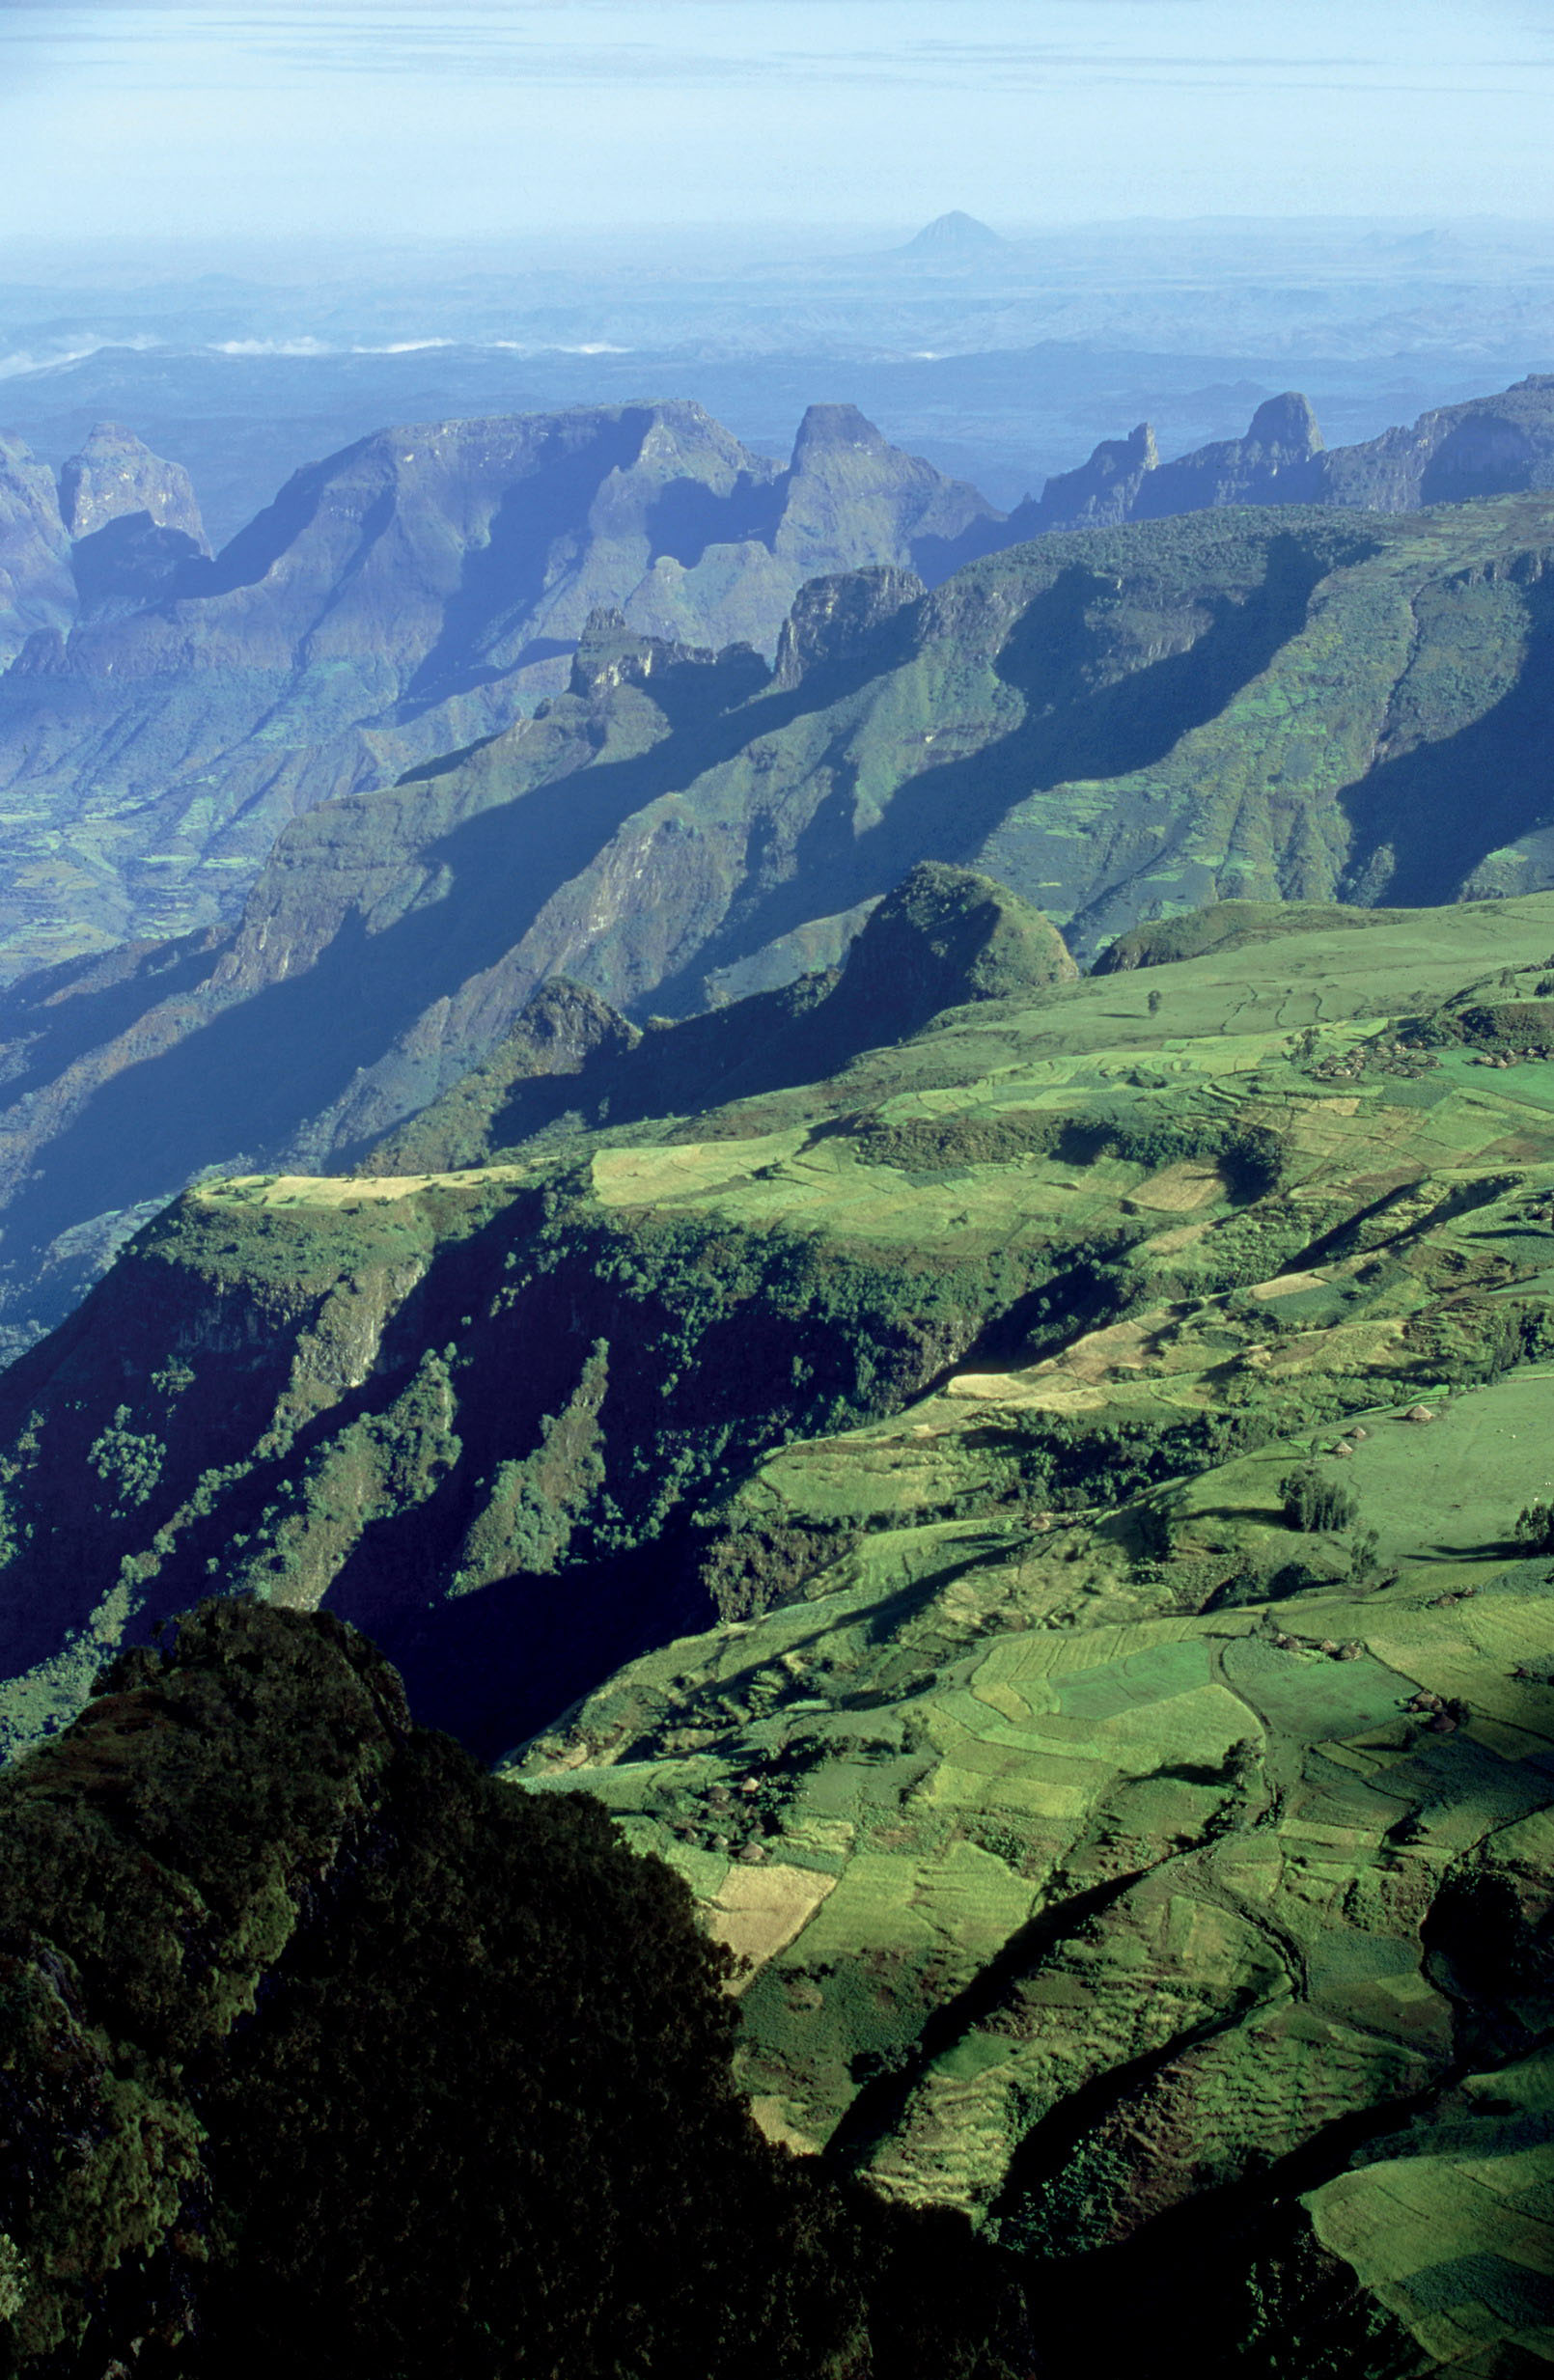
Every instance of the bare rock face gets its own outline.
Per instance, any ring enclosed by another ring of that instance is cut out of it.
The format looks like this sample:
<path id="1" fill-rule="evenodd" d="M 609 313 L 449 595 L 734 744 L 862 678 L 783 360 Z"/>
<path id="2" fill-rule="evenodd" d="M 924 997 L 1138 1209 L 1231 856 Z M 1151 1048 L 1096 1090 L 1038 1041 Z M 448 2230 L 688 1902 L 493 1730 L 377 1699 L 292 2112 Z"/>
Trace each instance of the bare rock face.
<path id="1" fill-rule="evenodd" d="M 21 441 L 0 433 L 0 670 L 7 666 L 35 633 L 42 632 L 47 643 L 68 630 L 75 611 L 75 595 L 69 567 L 68 540 L 51 474 Z"/>
<path id="2" fill-rule="evenodd" d="M 773 683 L 780 688 L 795 687 L 808 672 L 821 664 L 842 662 L 861 654 L 879 627 L 927 593 L 923 580 L 910 570 L 888 567 L 875 567 L 811 580 L 800 591 L 781 633 Z"/>
<path id="3" fill-rule="evenodd" d="M 1013 517 L 1027 535 L 1047 529 L 1075 526 L 1108 526 L 1131 517 L 1147 477 L 1160 466 L 1153 428 L 1148 422 L 1137 425 L 1125 439 L 1099 442 L 1085 464 L 1048 479 L 1040 501 L 1024 507 Z"/>
<path id="4" fill-rule="evenodd" d="M 60 475 L 60 509 L 65 528 L 73 540 L 86 539 L 122 517 L 144 512 L 157 528 L 181 532 L 203 554 L 210 551 L 187 470 L 153 454 L 135 433 L 114 423 L 96 424 L 81 451 L 65 462 Z"/>

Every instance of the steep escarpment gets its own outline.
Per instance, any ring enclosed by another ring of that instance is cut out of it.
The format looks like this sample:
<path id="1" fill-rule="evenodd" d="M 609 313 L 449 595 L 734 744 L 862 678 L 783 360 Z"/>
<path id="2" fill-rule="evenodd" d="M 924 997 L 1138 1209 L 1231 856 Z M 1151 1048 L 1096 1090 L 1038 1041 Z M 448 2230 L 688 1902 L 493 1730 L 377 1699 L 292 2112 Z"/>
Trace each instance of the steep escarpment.
<path id="1" fill-rule="evenodd" d="M 417 1672 L 421 1707 L 494 1751 L 538 1723 L 612 1663 L 706 1614 L 706 1591 L 681 1544 L 688 1507 L 774 1438 L 892 1409 L 928 1383 L 1041 1275 L 1041 1254 L 976 1232 L 962 1245 L 908 1251 L 865 1232 L 817 1233 L 658 1196 L 684 1169 L 672 1150 L 631 1158 L 338 1182 L 270 1176 L 193 1194 L 139 1237 L 70 1322 L 6 1375 L 3 1425 L 20 1458 L 5 1488 L 12 1588 L 0 1661 L 8 1674 L 33 1673 L 13 1715 L 68 1694 L 102 1646 L 183 1607 L 212 1575 L 289 1605 L 330 1607 L 367 1626 Z M 733 1187 L 750 1169 L 737 1143 L 710 1170 Z"/>
<path id="2" fill-rule="evenodd" d="M 0 1992 L 6 2014 L 0 2205 L 0 2368 L 15 2376 L 136 2366 L 186 2379 L 282 2366 L 331 2380 L 367 2368 L 433 2372 L 617 2372 L 624 2340 L 642 2373 L 905 2375 L 928 2341 L 941 2370 L 1003 2380 L 1028 2369 L 1026 2330 L 1006 2265 L 953 2223 L 915 2221 L 771 2151 L 732 2086 L 728 1958 L 699 1936 L 683 1884 L 659 1863 L 632 1858 L 598 1806 L 503 1793 L 448 1741 L 410 1729 L 395 1676 L 364 1641 L 332 1621 L 224 1604 L 183 1620 L 170 1651 L 124 1662 L 73 1729 L 0 1781 Z"/>
<path id="3" fill-rule="evenodd" d="M 1328 1245 L 1358 1248 L 1473 1207 L 1481 1193 L 1405 1153 L 1428 1107 L 1431 1148 L 1457 1127 L 1437 1097 L 1457 1074 L 1369 1106 L 1341 1170 L 1305 1139 L 1309 1093 L 1247 1097 L 1217 1081 L 1247 1063 L 1219 1043 L 1315 1016 L 1314 969 L 1324 1019 L 1379 1014 L 1515 962 L 1508 1018 L 1542 1016 L 1534 990 L 1551 940 L 1546 899 L 1290 935 L 1274 969 L 1257 941 L 1171 967 L 1068 982 L 1053 951 L 1045 982 L 957 1007 L 914 1038 L 866 1050 L 830 1079 L 793 1086 L 748 1069 L 743 1094 L 698 1118 L 593 1108 L 589 1133 L 551 1116 L 552 1137 L 488 1164 L 489 1115 L 467 1171 L 366 1173 L 345 1178 L 272 1174 L 205 1185 L 142 1232 L 84 1307 L 0 1380 L 5 1517 L 4 1659 L 14 1729 L 78 1691 L 80 1669 L 204 1591 L 207 1580 L 358 1619 L 402 1657 L 421 1705 L 494 1749 L 540 1723 L 613 1662 L 704 1617 L 726 1591 L 759 1607 L 780 1582 L 831 1555 L 827 1497 L 789 1513 L 777 1452 L 787 1441 L 881 1420 L 966 1363 L 1046 1356 L 1155 1298 L 1219 1295 Z M 1499 1087 L 1537 1026 L 1488 1033 L 1482 991 L 1444 1026 L 1464 1065 L 1463 1148 L 1537 1141 Z M 1399 1393 L 1447 1358 L 1457 1323 L 1429 1324 L 1387 1273 L 1369 1364 Z M 969 1440 L 963 1479 L 908 1449 L 901 1473 L 941 1507 L 1016 1490 L 1018 1424 Z M 929 873 L 882 914 L 881 946 L 924 904 L 951 940 L 991 904 Z M 1152 1387 L 1141 1410 L 1147 1473 L 1193 1453 L 1210 1424 L 1192 1399 L 1169 1412 Z M 1014 943 L 1029 969 L 1030 921 L 995 910 L 967 969 Z M 1501 1323 L 1462 1272 L 1451 1308 L 1468 1337 Z M 697 1027 L 653 1030 L 616 1059 L 624 1093 L 654 1045 Z M 1205 1034 L 1199 1057 L 1164 1069 L 1149 1053 Z M 608 1048 L 609 1019 L 582 1007 L 582 1039 Z M 766 1483 L 725 1513 L 723 1501 L 747 1471 Z M 791 1021 L 795 1040 L 825 1014 L 826 999 Z M 1400 1058 L 1400 1078 L 1440 1068 Z"/>
<path id="4" fill-rule="evenodd" d="M 205 1167 L 348 1164 L 486 1061 L 541 982 L 563 975 L 632 1020 L 690 1014 L 834 966 L 874 904 L 926 858 L 990 874 L 1056 922 L 1082 959 L 1140 923 L 1228 900 L 1422 903 L 1535 888 L 1548 879 L 1548 498 L 1532 496 L 1364 525 L 1339 514 L 1231 510 L 1036 543 L 975 563 L 925 595 L 892 569 L 818 582 L 797 604 L 778 678 L 748 649 L 708 655 L 636 634 L 614 610 L 594 614 L 567 692 L 531 719 L 383 789 L 317 807 L 281 837 L 230 939 L 184 942 L 22 985 L 8 1004 L 12 1093 L 0 1164 L 14 1327 L 50 1319 L 125 1217 Z"/>

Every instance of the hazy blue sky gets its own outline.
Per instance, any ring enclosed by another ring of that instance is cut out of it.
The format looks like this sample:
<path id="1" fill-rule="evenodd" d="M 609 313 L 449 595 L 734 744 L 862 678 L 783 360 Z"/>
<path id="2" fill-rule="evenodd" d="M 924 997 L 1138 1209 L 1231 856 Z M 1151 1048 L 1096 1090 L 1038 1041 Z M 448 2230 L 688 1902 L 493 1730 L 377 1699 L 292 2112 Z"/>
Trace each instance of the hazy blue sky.
<path id="1" fill-rule="evenodd" d="M 194 0 L 0 0 L 0 238 L 124 233 L 486 233 L 628 220 L 912 224 L 957 206 L 1004 226 L 1143 214 L 1475 213 L 1554 217 L 1554 0 L 250 0 L 242 8 Z"/>

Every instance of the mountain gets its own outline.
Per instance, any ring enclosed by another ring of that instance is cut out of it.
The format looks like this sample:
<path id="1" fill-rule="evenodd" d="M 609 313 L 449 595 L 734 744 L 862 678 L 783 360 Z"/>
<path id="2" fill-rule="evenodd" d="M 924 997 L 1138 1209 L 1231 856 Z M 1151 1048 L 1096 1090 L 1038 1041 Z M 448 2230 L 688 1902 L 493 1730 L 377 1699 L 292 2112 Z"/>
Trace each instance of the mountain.
<path id="1" fill-rule="evenodd" d="M 210 550 L 187 471 L 153 455 L 136 435 L 112 423 L 99 423 L 81 450 L 62 466 L 59 487 L 61 518 L 71 542 L 70 564 L 77 597 L 76 623 L 100 623 L 137 613 L 174 595 L 189 567 L 209 559 Z"/>
<path id="2" fill-rule="evenodd" d="M 905 243 L 900 254 L 948 261 L 960 257 L 976 258 L 1008 245 L 1002 237 L 985 224 L 962 210 L 952 210 L 933 219 Z"/>
<path id="3" fill-rule="evenodd" d="M 226 1603 L 186 1618 L 166 1655 L 132 1655 L 69 1732 L 0 1780 L 0 1981 L 6 2011 L 0 2280 L 10 2374 L 157 2369 L 192 2380 L 276 2369 L 338 2380 L 352 2372 L 554 2371 L 608 2380 L 627 2338 L 640 2374 L 901 2380 L 923 2367 L 1005 2380 L 1031 2368 L 1011 2266 L 951 2217 L 920 2218 L 768 2147 L 731 2083 L 730 1957 L 700 1935 L 683 1883 L 659 1862 L 637 1859 L 596 1803 L 513 1795 L 452 1746 L 410 1727 L 398 1680 L 366 1644 L 333 1622 Z"/>
<path id="4" fill-rule="evenodd" d="M 812 582 L 794 604 L 773 674 L 748 650 L 710 659 L 597 614 L 572 663 L 571 688 L 501 734 L 376 790 L 318 806 L 281 835 L 235 927 L 37 974 L 0 1003 L 7 1105 L 0 1125 L 5 1322 L 21 1338 L 60 1317 L 120 1239 L 204 1167 L 347 1167 L 490 1056 L 543 982 L 562 975 L 638 1025 L 654 1013 L 680 1017 L 835 966 L 871 907 L 925 859 L 981 871 L 1051 918 L 1083 961 L 1141 922 L 1229 899 L 1426 903 L 1535 890 L 1549 882 L 1547 555 L 1554 546 L 1552 500 L 1535 495 L 1396 519 L 1239 508 L 1038 541 L 975 563 L 930 592 L 899 568 Z"/>
<path id="5" fill-rule="evenodd" d="M 209 2306 L 214 2369 L 229 2339 L 298 2309 L 420 2339 L 429 2304 L 508 2320 L 534 2263 L 511 2239 L 551 2226 L 568 2278 L 525 2319 L 569 2320 L 625 2271 L 610 2247 L 639 2221 L 723 2219 L 738 2291 L 745 2242 L 783 2238 L 754 2143 L 733 2137 L 705 1999 L 672 2089 L 674 2180 L 627 2154 L 644 2075 L 686 2039 L 661 1993 L 695 1983 L 685 1922 L 657 1868 L 614 1849 L 595 1805 L 680 1876 L 708 1932 L 746 1962 L 734 2078 L 794 2181 L 967 2220 L 1000 2263 L 970 2267 L 962 2232 L 924 2232 L 874 2306 L 950 2245 L 959 2303 L 991 2309 L 1012 2258 L 1043 2369 L 1063 2380 L 1536 2369 L 1546 2318 L 1553 2089 L 1554 1523 L 1545 1456 L 1554 1378 L 1554 894 L 1441 910 L 1236 904 L 1173 955 L 1172 920 L 1083 979 L 1023 905 L 985 881 L 930 869 L 874 913 L 835 1050 L 956 1001 L 818 1081 L 783 1081 L 772 993 L 741 1038 L 757 1076 L 703 1114 L 598 1117 L 464 1171 L 213 1180 L 141 1233 L 77 1316 L 3 1376 L 6 1717 L 13 1739 L 0 1904 L 14 2006 L 39 2011 L 13 2070 L 23 2158 L 11 2286 L 43 2315 L 134 2235 L 171 2255 L 125 2257 L 125 2333 L 157 2306 Z M 529 1024 L 529 1058 L 610 1046 L 624 1071 L 656 1041 L 693 1077 L 708 1019 L 632 1040 L 579 992 Z M 367 1623 L 402 1664 L 413 1709 L 507 1752 L 483 1782 L 404 1716 L 372 1654 L 326 1616 Z M 794 2266 L 753 2252 L 737 2319 L 778 2320 Z M 103 2224 L 73 2232 L 77 2174 L 114 2159 Z M 342 2225 L 362 2288 L 322 2302 Z M 153 1655 L 154 1623 L 223 1593 Z"/>
<path id="6" fill-rule="evenodd" d="M 972 489 L 896 451 L 849 405 L 814 405 L 804 417 L 787 469 L 748 452 L 693 403 L 629 405 L 390 429 L 301 472 L 213 561 L 205 552 L 185 483 L 117 431 L 101 429 L 63 476 L 68 510 L 83 534 L 73 550 L 80 592 L 72 622 L 65 608 L 68 540 L 45 474 L 14 461 L 14 509 L 47 498 L 59 553 L 37 532 L 14 529 L 16 637 L 33 628 L 0 683 L 0 781 L 10 813 L 6 891 L 0 894 L 0 963 L 6 973 L 124 940 L 177 934 L 231 915 L 285 823 L 319 800 L 392 781 L 408 767 L 508 726 L 544 689 L 566 685 L 569 655 L 593 607 L 620 605 L 644 632 L 697 645 L 773 644 L 800 584 L 819 572 L 878 562 L 940 577 L 998 515 Z"/>
<path id="7" fill-rule="evenodd" d="M 209 550 L 187 470 L 153 455 L 137 436 L 115 423 L 98 423 L 79 452 L 67 460 L 60 473 L 59 497 L 62 521 L 69 537 L 79 544 L 126 516 L 144 512 L 154 527 L 182 535 L 203 553 Z"/>

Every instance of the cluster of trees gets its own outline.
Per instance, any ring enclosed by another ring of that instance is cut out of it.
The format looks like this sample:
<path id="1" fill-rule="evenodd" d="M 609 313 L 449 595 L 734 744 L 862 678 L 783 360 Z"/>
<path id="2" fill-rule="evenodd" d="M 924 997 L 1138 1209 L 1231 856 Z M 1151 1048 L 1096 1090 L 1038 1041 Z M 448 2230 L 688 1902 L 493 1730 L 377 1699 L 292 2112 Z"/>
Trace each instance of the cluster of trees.
<path id="1" fill-rule="evenodd" d="M 0 1780 L 0 2374 L 134 2368 L 149 2380 L 220 2380 L 254 2370 L 321 2380 L 1024 2380 L 1035 2365 L 1010 2264 L 955 2217 L 900 2211 L 763 2141 L 734 2084 L 730 1955 L 703 1938 L 684 1883 L 659 1862 L 631 1855 L 597 1801 L 497 1785 L 452 1740 L 410 1728 L 395 1676 L 361 1639 L 327 1619 L 227 1601 L 184 1623 L 171 1657 L 130 1654 L 76 1728 Z"/>
<path id="2" fill-rule="evenodd" d="M 1356 1497 L 1339 1481 L 1323 1475 L 1313 1465 L 1307 1464 L 1290 1472 L 1278 1482 L 1282 1515 L 1288 1526 L 1302 1533 L 1336 1532 L 1350 1529 L 1358 1517 L 1359 1508 Z"/>
<path id="3" fill-rule="evenodd" d="M 1554 1506 L 1545 1500 L 1536 1500 L 1520 1510 L 1512 1532 L 1515 1542 L 1529 1556 L 1554 1552 Z"/>

